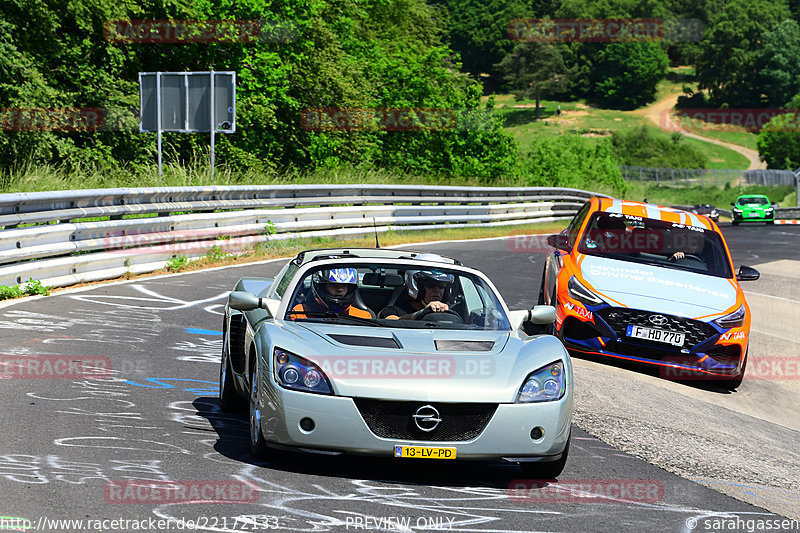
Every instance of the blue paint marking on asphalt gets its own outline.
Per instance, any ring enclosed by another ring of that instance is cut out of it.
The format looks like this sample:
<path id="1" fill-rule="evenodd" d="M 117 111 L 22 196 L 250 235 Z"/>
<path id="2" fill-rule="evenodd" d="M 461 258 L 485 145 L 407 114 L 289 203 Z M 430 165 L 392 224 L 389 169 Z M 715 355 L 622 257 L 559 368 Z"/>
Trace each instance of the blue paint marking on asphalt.
<path id="1" fill-rule="evenodd" d="M 205 335 L 222 336 L 222 331 L 194 328 L 188 328 L 188 327 L 184 329 L 188 333 L 201 335 Z"/>
<path id="2" fill-rule="evenodd" d="M 145 378 L 145 380 L 151 384 L 144 384 L 133 381 L 124 381 L 128 384 L 140 387 L 160 389 L 169 389 L 178 388 L 167 382 L 180 382 L 199 383 L 211 385 L 214 387 L 212 388 L 185 388 L 184 391 L 199 394 L 214 393 L 218 392 L 218 384 L 215 382 L 182 378 Z"/>

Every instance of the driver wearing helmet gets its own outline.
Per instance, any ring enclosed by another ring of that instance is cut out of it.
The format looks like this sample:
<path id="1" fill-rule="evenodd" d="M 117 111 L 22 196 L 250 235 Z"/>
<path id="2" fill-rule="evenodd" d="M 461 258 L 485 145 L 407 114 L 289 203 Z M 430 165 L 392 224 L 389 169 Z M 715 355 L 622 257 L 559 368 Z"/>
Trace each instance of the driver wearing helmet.
<path id="1" fill-rule="evenodd" d="M 356 268 L 338 268 L 318 271 L 312 275 L 311 291 L 312 297 L 302 304 L 295 305 L 292 309 L 292 318 L 308 318 L 307 314 L 332 313 L 370 319 L 374 317 L 370 311 L 358 308 L 352 305 L 355 298 L 358 285 L 358 274 Z"/>
<path id="2" fill-rule="evenodd" d="M 444 302 L 448 289 L 454 280 L 454 275 L 435 270 L 424 270 L 422 271 L 410 271 L 406 273 L 406 290 L 394 304 L 381 311 L 380 316 L 391 319 L 414 319 L 425 310 L 429 309 L 433 312 L 445 312 L 449 310 L 448 304 Z"/>

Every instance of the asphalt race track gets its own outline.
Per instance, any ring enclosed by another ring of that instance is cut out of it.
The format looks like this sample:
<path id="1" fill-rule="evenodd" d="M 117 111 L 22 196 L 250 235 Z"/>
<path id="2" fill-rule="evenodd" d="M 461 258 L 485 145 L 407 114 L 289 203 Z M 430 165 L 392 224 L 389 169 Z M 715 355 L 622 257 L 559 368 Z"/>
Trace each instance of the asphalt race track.
<path id="1" fill-rule="evenodd" d="M 0 353 L 5 361 L 34 356 L 53 362 L 69 360 L 112 369 L 104 378 L 52 379 L 21 375 L 2 380 L 2 432 L 0 448 L 0 529 L 54 531 L 487 531 L 639 532 L 644 531 L 752 531 L 769 521 L 771 530 L 800 531 L 784 517 L 800 519 L 800 423 L 796 416 L 799 376 L 748 380 L 734 393 L 669 382 L 645 371 L 576 358 L 576 410 L 571 455 L 558 485 L 530 490 L 509 490 L 522 475 L 517 465 L 489 463 L 422 464 L 361 458 L 292 455 L 257 464 L 249 457 L 246 417 L 220 413 L 217 397 L 222 312 L 227 292 L 239 276 L 275 274 L 283 262 L 277 261 L 63 291 L 52 296 L 0 304 Z M 762 280 L 743 284 L 754 314 L 750 353 L 798 359 L 797 326 L 800 310 L 800 226 L 743 226 L 724 228 L 736 265 L 747 264 L 762 269 Z M 511 308 L 529 308 L 536 300 L 545 248 L 514 238 L 403 247 L 451 255 L 490 274 Z M 141 480 L 170 481 L 187 491 L 127 491 Z M 587 486 L 605 488 L 605 497 L 587 495 Z M 184 495 L 201 494 L 201 504 Z"/>

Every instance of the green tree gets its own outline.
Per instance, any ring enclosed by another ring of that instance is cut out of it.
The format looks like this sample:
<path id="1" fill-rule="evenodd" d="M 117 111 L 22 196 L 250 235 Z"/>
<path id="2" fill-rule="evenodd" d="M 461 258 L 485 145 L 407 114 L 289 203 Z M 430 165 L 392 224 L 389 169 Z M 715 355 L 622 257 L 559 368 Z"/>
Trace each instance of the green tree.
<path id="1" fill-rule="evenodd" d="M 696 66 L 696 71 L 699 88 L 709 91 L 712 103 L 718 105 L 725 103 L 732 107 L 760 106 L 764 89 L 761 84 L 762 79 L 759 75 L 765 36 L 789 16 L 789 12 L 783 3 L 777 3 L 770 0 L 730 0 L 712 21 L 712 25 L 701 44 L 702 50 Z"/>
<path id="2" fill-rule="evenodd" d="M 606 105 L 623 108 L 634 108 L 654 100 L 658 83 L 666 76 L 668 68 L 668 57 L 659 45 L 653 42 L 611 42 L 597 54 L 591 74 L 591 79 L 597 98 Z"/>
<path id="3" fill-rule="evenodd" d="M 761 83 L 768 100 L 768 106 L 779 107 L 785 105 L 800 89 L 800 24 L 793 19 L 787 19 L 765 36 L 759 64 L 762 65 L 760 71 Z"/>
<path id="4" fill-rule="evenodd" d="M 504 58 L 497 67 L 508 87 L 513 93 L 516 99 L 520 100 L 533 97 L 536 102 L 536 119 L 540 119 L 540 102 L 542 92 L 557 92 L 565 90 L 570 74 L 565 64 L 559 47 L 550 43 L 536 42 L 524 42 L 515 46 L 513 52 Z"/>
<path id="5" fill-rule="evenodd" d="M 767 163 L 768 168 L 777 169 L 795 169 L 800 167 L 800 115 L 793 113 L 787 113 L 772 118 L 759 132 L 757 142 L 760 158 Z"/>

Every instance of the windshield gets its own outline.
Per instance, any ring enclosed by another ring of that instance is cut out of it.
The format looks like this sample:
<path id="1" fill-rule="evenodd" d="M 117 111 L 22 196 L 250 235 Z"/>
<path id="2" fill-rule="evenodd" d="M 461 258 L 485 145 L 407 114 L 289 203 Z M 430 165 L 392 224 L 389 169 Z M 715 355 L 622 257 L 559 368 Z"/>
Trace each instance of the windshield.
<path id="1" fill-rule="evenodd" d="M 758 197 L 743 197 L 738 199 L 737 203 L 740 205 L 756 204 L 761 205 L 768 205 L 769 203 L 768 198 Z"/>
<path id="2" fill-rule="evenodd" d="M 478 276 L 444 266 L 432 268 L 413 264 L 406 265 L 388 264 L 346 265 L 327 264 L 308 271 L 292 293 L 285 320 L 335 323 L 345 325 L 373 325 L 387 327 L 484 330 L 491 331 L 510 330 L 510 324 L 498 297 L 487 283 Z"/>
<path id="3" fill-rule="evenodd" d="M 579 251 L 584 254 L 688 271 L 725 278 L 732 277 L 730 265 L 720 235 L 715 232 L 701 228 L 635 216 L 610 213 L 596 213 L 590 221 L 582 236 Z"/>

